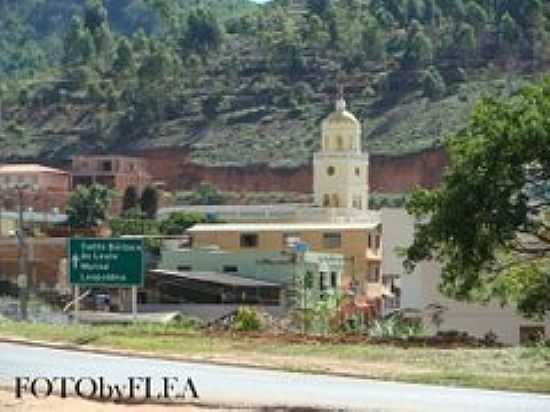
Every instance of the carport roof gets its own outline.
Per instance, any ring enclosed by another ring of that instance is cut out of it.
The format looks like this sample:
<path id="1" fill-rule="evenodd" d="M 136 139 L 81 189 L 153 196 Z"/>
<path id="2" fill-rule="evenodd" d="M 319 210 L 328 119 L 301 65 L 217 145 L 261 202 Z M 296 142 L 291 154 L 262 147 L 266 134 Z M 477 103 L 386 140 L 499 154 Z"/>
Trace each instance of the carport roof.
<path id="1" fill-rule="evenodd" d="M 164 275 L 176 277 L 183 279 L 201 282 L 206 282 L 224 285 L 234 287 L 269 287 L 282 288 L 280 284 L 263 281 L 252 279 L 220 272 L 216 272 L 176 271 L 171 271 L 156 269 L 149 272 L 160 276 Z"/>

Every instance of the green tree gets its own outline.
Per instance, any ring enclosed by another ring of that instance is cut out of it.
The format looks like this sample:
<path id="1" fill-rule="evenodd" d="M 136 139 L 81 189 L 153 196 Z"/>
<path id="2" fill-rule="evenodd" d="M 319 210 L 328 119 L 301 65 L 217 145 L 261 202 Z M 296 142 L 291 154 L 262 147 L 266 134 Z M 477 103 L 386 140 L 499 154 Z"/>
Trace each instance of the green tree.
<path id="1" fill-rule="evenodd" d="M 137 208 L 139 205 L 139 197 L 137 189 L 135 186 L 128 186 L 125 191 L 123 196 L 122 205 L 122 211 L 125 212 Z"/>
<path id="2" fill-rule="evenodd" d="M 466 23 L 462 23 L 459 28 L 456 34 L 454 45 L 454 47 L 459 56 L 465 61 L 473 57 L 477 52 L 477 39 L 474 28 L 470 24 Z"/>
<path id="3" fill-rule="evenodd" d="M 206 223 L 207 221 L 206 217 L 199 213 L 191 213 L 178 212 L 174 213 L 171 213 L 168 218 L 161 221 L 160 228 L 160 232 L 165 235 L 180 235 L 184 233 L 187 229 L 198 223 Z"/>
<path id="4" fill-rule="evenodd" d="M 68 199 L 67 208 L 68 224 L 74 228 L 92 228 L 100 226 L 105 220 L 107 211 L 110 205 L 110 192 L 106 187 L 99 185 L 93 185 L 88 187 L 84 186 L 78 186 Z"/>
<path id="5" fill-rule="evenodd" d="M 84 24 L 85 28 L 91 32 L 93 32 L 104 24 L 108 24 L 108 16 L 107 9 L 104 7 L 103 0 L 87 0 L 84 15 Z"/>
<path id="6" fill-rule="evenodd" d="M 423 31 L 417 21 L 414 21 L 410 30 L 403 61 L 404 67 L 419 68 L 425 67 L 431 64 L 433 57 L 433 46 L 431 40 Z"/>
<path id="7" fill-rule="evenodd" d="M 199 55 L 204 56 L 210 52 L 218 50 L 222 43 L 223 37 L 223 31 L 216 18 L 211 11 L 207 11 L 199 9 L 190 13 L 187 20 L 187 26 L 180 44 L 185 50 L 198 53 Z"/>
<path id="8" fill-rule="evenodd" d="M 406 251 L 406 267 L 410 270 L 421 260 L 435 258 L 443 264 L 441 290 L 449 296 L 462 300 L 485 300 L 498 297 L 502 302 L 515 304 L 520 312 L 529 316 L 541 316 L 550 311 L 550 184 L 550 135 L 547 121 L 550 117 L 550 77 L 540 84 L 526 87 L 505 101 L 486 99 L 476 106 L 467 128 L 447 142 L 447 152 L 450 157 L 450 165 L 440 187 L 432 191 L 419 190 L 414 193 L 407 204 L 407 210 L 418 219 L 413 243 Z"/>
<path id="9" fill-rule="evenodd" d="M 466 16 L 465 18 L 468 23 L 475 28 L 476 31 L 478 32 L 485 28 L 486 24 L 487 24 L 488 18 L 487 14 L 485 10 L 481 5 L 474 1 L 470 1 L 466 6 L 465 12 Z"/>
<path id="10" fill-rule="evenodd" d="M 218 205 L 223 204 L 225 200 L 223 196 L 216 188 L 216 187 L 208 183 L 202 183 L 193 194 L 191 197 L 192 204 L 201 205 Z"/>
<path id="11" fill-rule="evenodd" d="M 136 66 L 131 43 L 129 41 L 127 38 L 123 38 L 118 42 L 115 59 L 113 63 L 113 68 L 117 73 L 121 74 L 134 71 Z"/>
<path id="12" fill-rule="evenodd" d="M 424 94 L 428 97 L 433 99 L 437 99 L 443 97 L 446 93 L 446 85 L 444 80 L 436 68 L 433 67 L 424 74 L 423 82 Z"/>
<path id="13" fill-rule="evenodd" d="M 327 14 L 331 6 L 331 0 L 307 0 L 306 6 L 309 13 L 313 15 L 316 15 L 322 18 L 326 17 Z"/>
<path id="14" fill-rule="evenodd" d="M 158 192 L 155 188 L 151 186 L 147 186 L 143 191 L 140 200 L 140 205 L 142 211 L 148 219 L 154 219 L 157 214 L 159 200 L 159 196 Z"/>
<path id="15" fill-rule="evenodd" d="M 408 0 L 407 3 L 407 15 L 408 21 L 419 20 L 421 19 L 422 15 L 422 7 L 419 1 L 420 0 Z"/>
<path id="16" fill-rule="evenodd" d="M 521 36 L 521 32 L 520 28 L 517 23 L 511 15 L 507 11 L 503 16 L 501 20 L 501 45 L 504 52 L 517 49 L 519 40 Z"/>

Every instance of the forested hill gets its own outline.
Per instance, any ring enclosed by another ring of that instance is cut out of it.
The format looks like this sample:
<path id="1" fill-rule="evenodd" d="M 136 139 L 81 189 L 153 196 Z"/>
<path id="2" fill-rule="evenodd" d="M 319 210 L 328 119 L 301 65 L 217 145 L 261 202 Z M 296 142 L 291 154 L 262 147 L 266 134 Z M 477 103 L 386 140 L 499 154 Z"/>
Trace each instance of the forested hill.
<path id="1" fill-rule="evenodd" d="M 0 96 L 1 102 L 0 159 L 65 158 L 73 154 L 96 151 L 125 151 L 156 147 L 189 146 L 195 162 L 214 165 L 264 162 L 290 166 L 307 161 L 319 144 L 319 121 L 331 108 L 338 82 L 344 84 L 349 107 L 363 121 L 364 143 L 370 152 L 404 153 L 438 145 L 445 136 L 463 127 L 476 100 L 481 96 L 510 93 L 523 82 L 545 71 L 550 57 L 550 2 L 539 0 L 274 0 L 262 6 L 243 0 L 0 0 Z"/>

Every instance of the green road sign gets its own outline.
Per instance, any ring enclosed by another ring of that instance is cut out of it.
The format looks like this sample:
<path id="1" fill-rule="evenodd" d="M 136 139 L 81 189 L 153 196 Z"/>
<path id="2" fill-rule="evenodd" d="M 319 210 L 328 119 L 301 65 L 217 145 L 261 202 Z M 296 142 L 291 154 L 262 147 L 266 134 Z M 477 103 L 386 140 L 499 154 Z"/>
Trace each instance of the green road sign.
<path id="1" fill-rule="evenodd" d="M 143 239 L 95 239 L 75 238 L 69 240 L 68 249 L 69 282 L 74 285 L 80 285 L 104 287 L 124 287 L 139 286 L 143 284 Z"/>

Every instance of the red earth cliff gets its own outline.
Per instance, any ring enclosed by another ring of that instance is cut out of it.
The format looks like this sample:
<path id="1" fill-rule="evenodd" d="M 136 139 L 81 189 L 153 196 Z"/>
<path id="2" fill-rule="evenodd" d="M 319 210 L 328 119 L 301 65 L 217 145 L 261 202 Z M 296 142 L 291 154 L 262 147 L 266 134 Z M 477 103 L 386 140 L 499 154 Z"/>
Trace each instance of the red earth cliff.
<path id="1" fill-rule="evenodd" d="M 171 148 L 144 151 L 138 154 L 148 159 L 150 172 L 155 180 L 164 181 L 168 190 L 192 190 L 202 183 L 209 183 L 224 191 L 248 192 L 261 191 L 281 191 L 307 193 L 312 193 L 312 168 L 310 164 L 294 168 L 272 168 L 267 165 L 210 167 L 192 163 L 189 150 L 183 149 Z M 444 150 L 440 148 L 402 156 L 371 155 L 370 164 L 370 191 L 389 193 L 400 193 L 408 191 L 416 186 L 431 188 L 439 183 L 448 160 Z"/>

